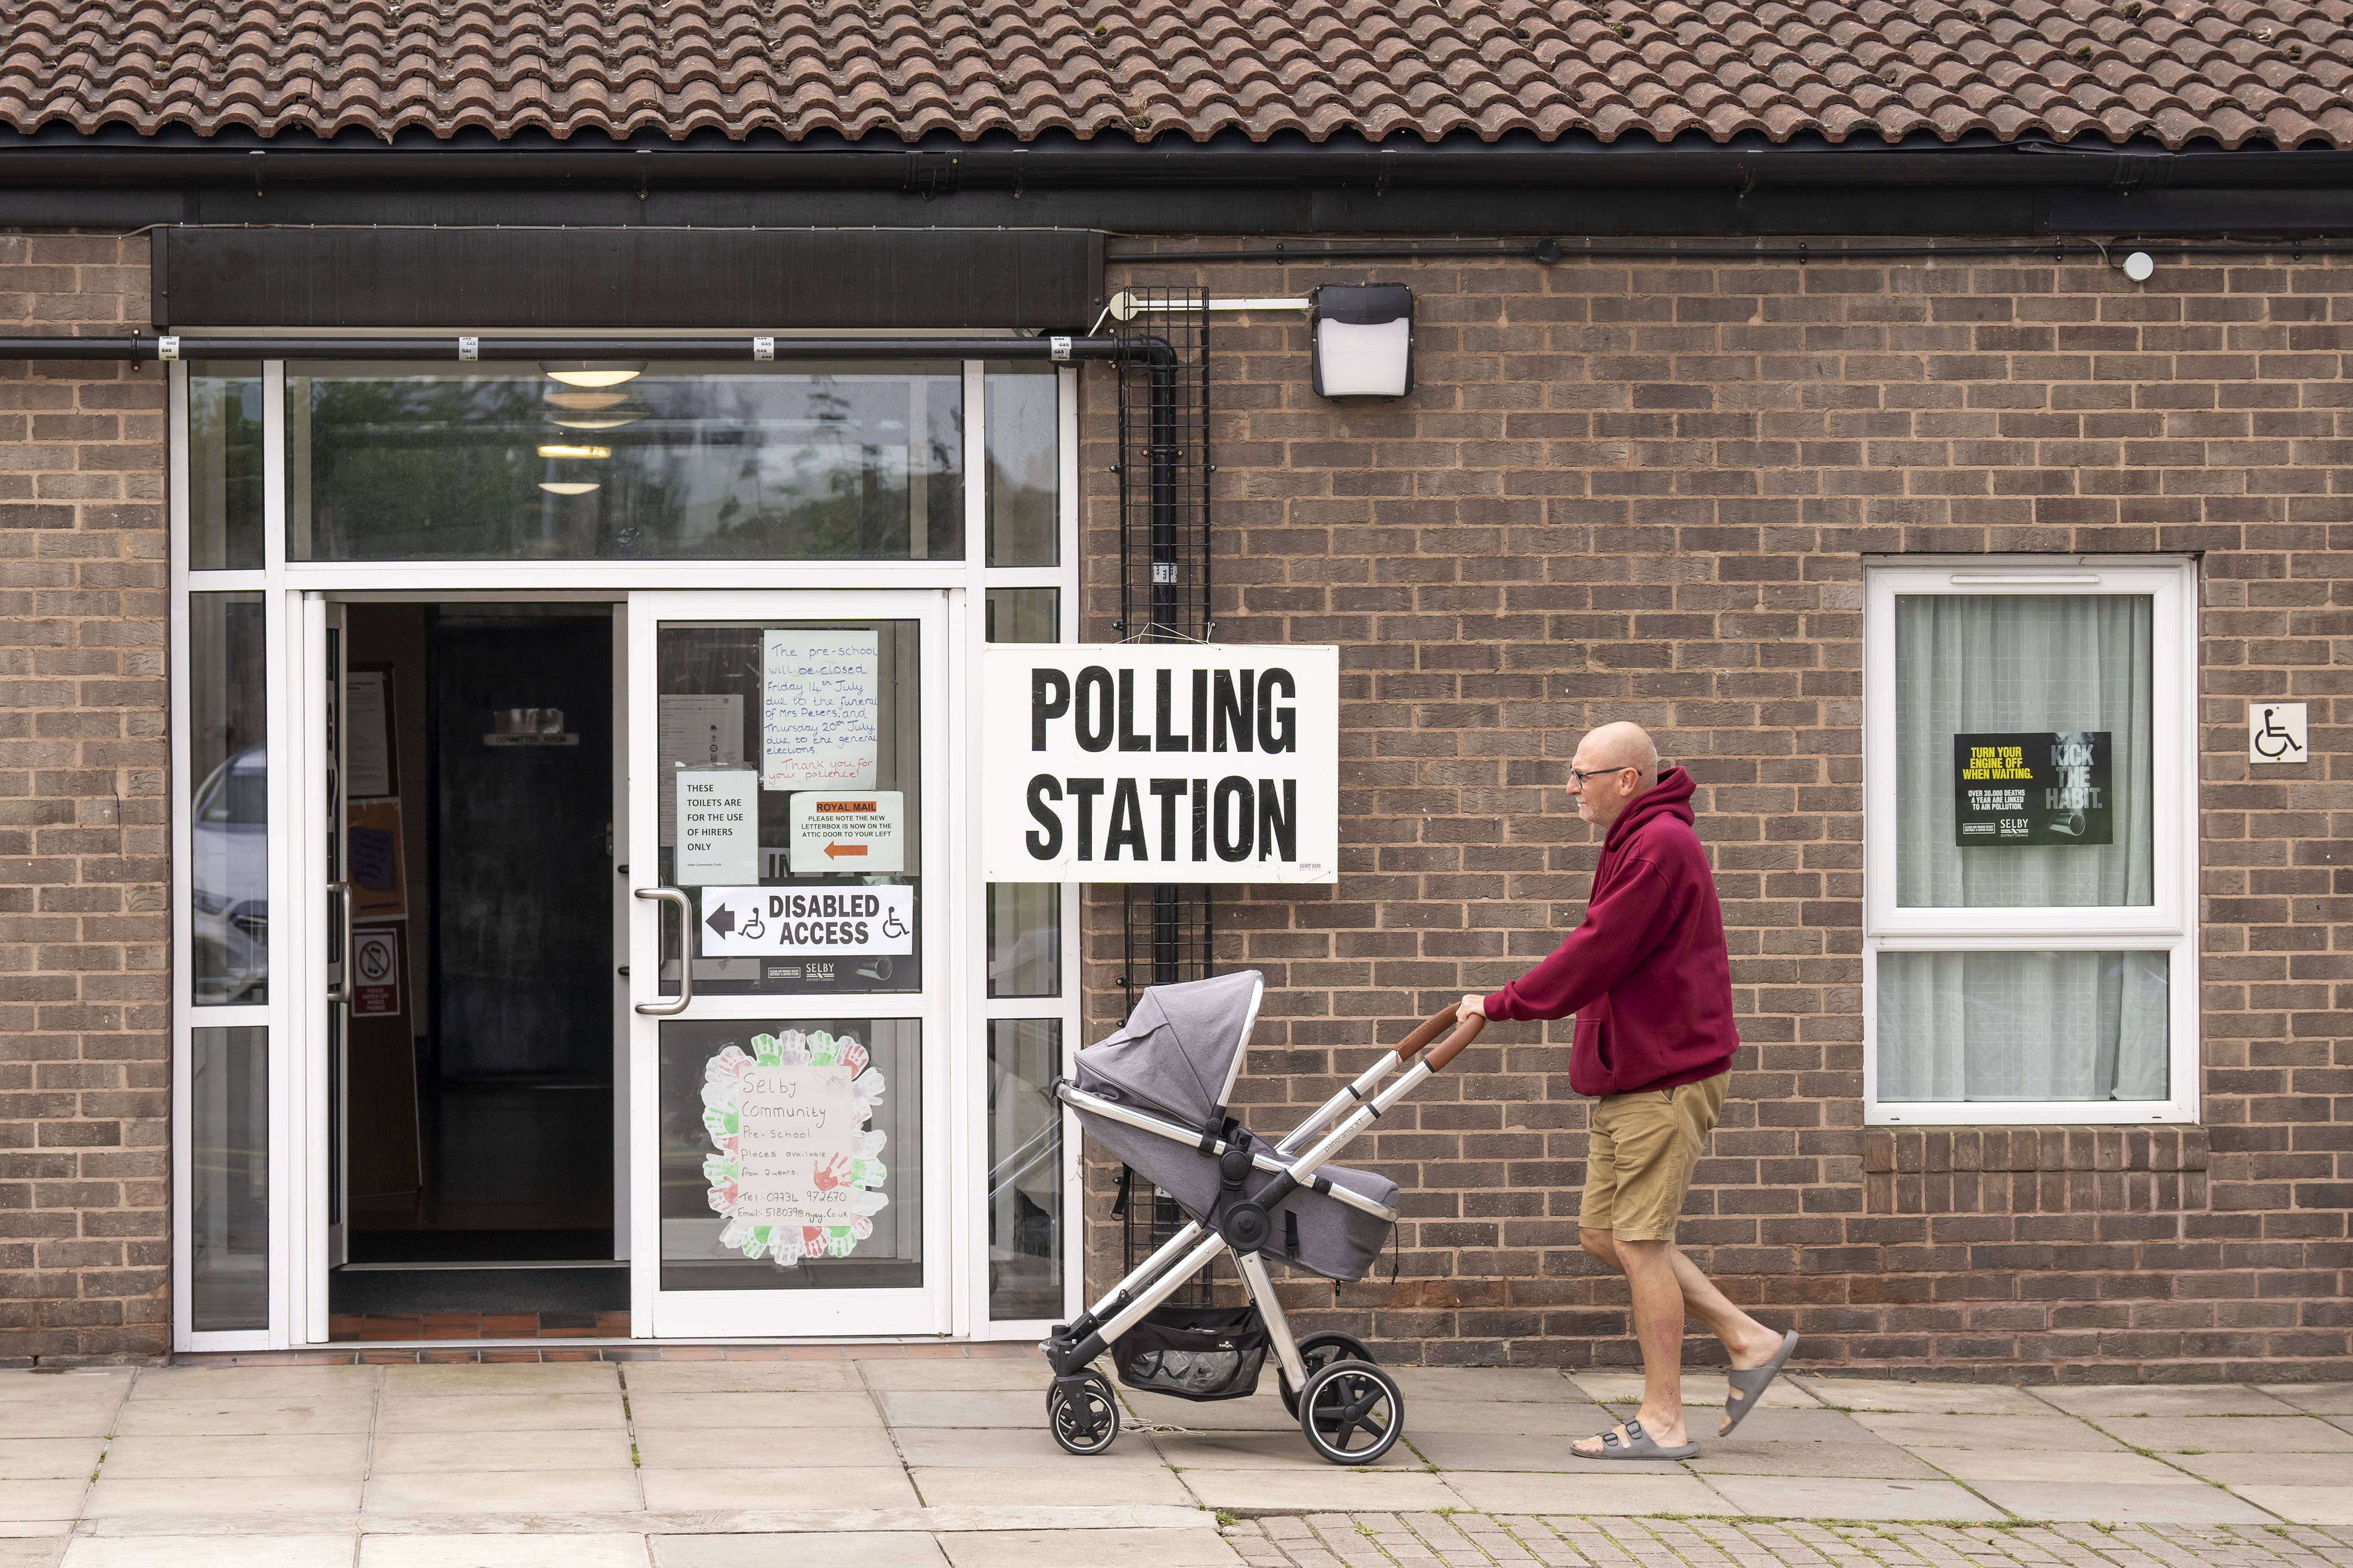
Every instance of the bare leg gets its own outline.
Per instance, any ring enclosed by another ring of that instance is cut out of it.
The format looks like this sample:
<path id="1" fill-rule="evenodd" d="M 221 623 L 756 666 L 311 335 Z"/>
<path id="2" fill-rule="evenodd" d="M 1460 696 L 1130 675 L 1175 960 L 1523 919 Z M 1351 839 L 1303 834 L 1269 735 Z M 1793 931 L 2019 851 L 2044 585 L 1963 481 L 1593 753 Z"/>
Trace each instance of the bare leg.
<path id="1" fill-rule="evenodd" d="M 1681 1292 L 1684 1309 L 1724 1344 L 1732 1365 L 1742 1370 L 1763 1364 L 1778 1348 L 1783 1336 L 1757 1321 L 1729 1300 L 1673 1243 L 1658 1244 L 1622 1244 L 1663 1246 L 1672 1263 L 1673 1278 Z M 1610 1232 L 1581 1230 L 1580 1240 L 1586 1251 L 1620 1274 L 1628 1271 L 1615 1237 Z M 1646 1352 L 1646 1403 L 1649 1388 Z M 1647 1413 L 1644 1417 L 1646 1430 L 1650 1429 Z"/>
<path id="2" fill-rule="evenodd" d="M 1680 1368 L 1686 1305 L 1672 1263 L 1673 1249 L 1672 1242 L 1620 1240 L 1617 1246 L 1630 1289 L 1634 1321 L 1644 1364 L 1644 1398 L 1637 1415 L 1645 1430 L 1661 1447 L 1680 1447 L 1687 1442 L 1681 1398 Z"/>

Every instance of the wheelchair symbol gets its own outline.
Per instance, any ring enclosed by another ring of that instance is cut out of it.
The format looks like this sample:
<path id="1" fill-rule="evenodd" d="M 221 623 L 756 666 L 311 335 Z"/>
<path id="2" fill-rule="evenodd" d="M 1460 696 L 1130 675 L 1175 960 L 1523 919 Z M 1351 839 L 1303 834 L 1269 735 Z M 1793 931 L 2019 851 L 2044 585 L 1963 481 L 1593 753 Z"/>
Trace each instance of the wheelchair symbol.
<path id="1" fill-rule="evenodd" d="M 887 913 L 881 930 L 885 937 L 895 939 L 906 935 L 909 928 L 899 921 L 895 910 Z"/>
<path id="2" fill-rule="evenodd" d="M 2305 749 L 2291 731 L 2278 724 L 2277 708 L 2266 707 L 2262 710 L 2263 726 L 2252 733 L 2252 743 L 2258 755 L 2267 760 L 2279 760 Z"/>
<path id="3" fill-rule="evenodd" d="M 753 910 L 747 914 L 739 930 L 739 934 L 744 940 L 756 942 L 765 936 L 765 927 L 755 905 Z"/>

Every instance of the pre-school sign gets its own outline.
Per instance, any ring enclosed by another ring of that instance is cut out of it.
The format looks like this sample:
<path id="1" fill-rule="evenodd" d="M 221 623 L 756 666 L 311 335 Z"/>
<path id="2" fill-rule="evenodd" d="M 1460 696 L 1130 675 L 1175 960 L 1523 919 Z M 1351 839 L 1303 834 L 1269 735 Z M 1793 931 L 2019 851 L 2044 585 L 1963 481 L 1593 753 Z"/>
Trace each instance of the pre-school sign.
<path id="1" fill-rule="evenodd" d="M 984 876 L 989 881 L 1327 883 L 1336 880 L 1337 648 L 1331 647 L 1139 644 L 1116 646 L 996 645 L 985 650 L 980 683 L 983 709 L 982 822 Z"/>

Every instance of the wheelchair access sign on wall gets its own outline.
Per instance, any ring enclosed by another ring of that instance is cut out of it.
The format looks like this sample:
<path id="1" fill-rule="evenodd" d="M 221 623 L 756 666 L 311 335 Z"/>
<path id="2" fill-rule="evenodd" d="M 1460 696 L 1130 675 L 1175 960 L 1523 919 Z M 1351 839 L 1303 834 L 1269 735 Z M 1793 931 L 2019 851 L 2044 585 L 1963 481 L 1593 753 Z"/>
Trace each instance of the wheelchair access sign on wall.
<path id="1" fill-rule="evenodd" d="M 701 889 L 699 952 L 705 957 L 822 958 L 831 956 L 913 955 L 915 889 L 907 886 L 841 887 L 797 889 L 768 887 L 707 887 Z"/>

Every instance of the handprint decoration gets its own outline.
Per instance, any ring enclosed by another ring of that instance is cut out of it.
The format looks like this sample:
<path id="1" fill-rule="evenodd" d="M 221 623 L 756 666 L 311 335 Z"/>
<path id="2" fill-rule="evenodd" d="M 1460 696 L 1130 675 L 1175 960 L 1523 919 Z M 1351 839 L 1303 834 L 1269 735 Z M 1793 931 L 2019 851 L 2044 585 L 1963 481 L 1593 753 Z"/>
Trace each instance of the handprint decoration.
<path id="1" fill-rule="evenodd" d="M 788 1030 L 753 1037 L 751 1055 L 731 1042 L 706 1064 L 702 1119 L 716 1151 L 703 1161 L 711 1207 L 728 1220 L 721 1242 L 748 1258 L 771 1257 L 783 1268 L 809 1258 L 841 1258 L 873 1233 L 872 1216 L 888 1205 L 881 1155 L 886 1135 L 870 1125 L 886 1085 L 855 1037 Z"/>

